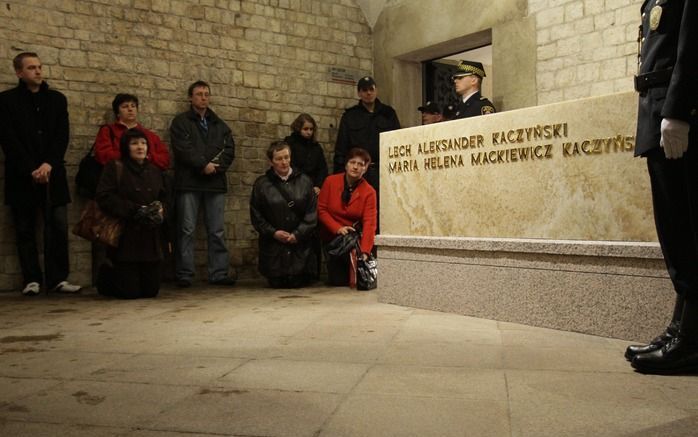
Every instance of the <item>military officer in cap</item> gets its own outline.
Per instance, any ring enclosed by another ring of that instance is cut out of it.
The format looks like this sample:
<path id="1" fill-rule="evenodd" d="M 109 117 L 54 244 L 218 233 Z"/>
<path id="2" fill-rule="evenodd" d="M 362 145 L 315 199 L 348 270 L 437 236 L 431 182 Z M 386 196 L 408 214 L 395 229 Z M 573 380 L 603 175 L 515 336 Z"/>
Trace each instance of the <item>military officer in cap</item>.
<path id="1" fill-rule="evenodd" d="M 625 355 L 635 369 L 644 373 L 659 374 L 698 373 L 698 176 L 698 17 L 698 0 L 644 0 L 641 11 L 639 70 L 634 86 L 639 93 L 639 103 L 635 155 L 646 157 L 651 186 L 656 229 L 670 278 L 676 293 L 673 315 L 667 329 L 648 344 L 628 346 Z"/>
<path id="2" fill-rule="evenodd" d="M 480 91 L 483 78 L 486 76 L 483 65 L 477 62 L 463 60 L 459 63 L 457 72 L 452 76 L 455 86 L 455 90 L 459 97 L 455 119 L 459 119 L 488 114 L 496 112 L 493 104 L 486 98 L 482 96 Z"/>
<path id="3" fill-rule="evenodd" d="M 425 105 L 418 107 L 418 109 L 421 113 L 422 125 L 426 125 L 441 122 L 443 119 L 440 107 L 436 103 L 431 101 L 427 101 Z"/>
<path id="4" fill-rule="evenodd" d="M 442 121 L 447 121 L 454 120 L 456 119 L 457 107 L 455 104 L 448 104 L 443 108 L 442 113 Z"/>

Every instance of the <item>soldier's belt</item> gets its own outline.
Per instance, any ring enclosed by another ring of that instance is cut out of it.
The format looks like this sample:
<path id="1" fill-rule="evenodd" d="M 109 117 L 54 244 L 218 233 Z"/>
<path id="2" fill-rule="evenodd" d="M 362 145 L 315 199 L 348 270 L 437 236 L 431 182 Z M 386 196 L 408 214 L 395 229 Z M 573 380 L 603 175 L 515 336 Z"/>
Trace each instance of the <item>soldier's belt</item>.
<path id="1" fill-rule="evenodd" d="M 634 79 L 635 90 L 639 92 L 644 92 L 650 88 L 666 84 L 670 81 L 673 69 L 674 67 L 663 70 L 659 70 L 635 76 Z"/>

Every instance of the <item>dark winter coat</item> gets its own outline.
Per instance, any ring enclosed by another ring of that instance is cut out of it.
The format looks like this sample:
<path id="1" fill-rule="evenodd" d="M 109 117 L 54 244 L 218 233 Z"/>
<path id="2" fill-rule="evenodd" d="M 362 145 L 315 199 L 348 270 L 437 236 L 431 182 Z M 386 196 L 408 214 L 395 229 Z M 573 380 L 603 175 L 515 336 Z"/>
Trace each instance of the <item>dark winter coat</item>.
<path id="1" fill-rule="evenodd" d="M 259 234 L 259 272 L 267 278 L 272 278 L 303 274 L 315 275 L 317 268 L 316 254 L 313 249 L 313 241 L 317 220 L 317 198 L 313 190 L 313 183 L 309 178 L 294 168 L 288 180 L 283 182 L 271 168 L 255 181 L 250 201 L 250 210 L 252 225 Z M 278 230 L 283 230 L 295 235 L 298 244 L 284 244 L 274 239 L 274 233 Z M 278 190 L 284 190 L 295 205 L 289 207 L 288 202 Z"/>
<path id="2" fill-rule="evenodd" d="M 164 210 L 168 209 L 166 189 L 162 171 L 151 162 L 146 161 L 141 165 L 127 159 L 119 162 L 123 162 L 121 177 L 118 177 L 116 160 L 112 160 L 105 165 L 97 189 L 96 199 L 101 209 L 107 213 L 125 220 L 124 230 L 118 248 L 111 248 L 109 255 L 112 260 L 118 262 L 153 262 L 163 259 L 161 231 L 161 226 L 144 225 L 136 222 L 134 216 L 138 208 L 143 205 L 147 205 L 156 200 L 162 201 Z"/>
<path id="3" fill-rule="evenodd" d="M 52 168 L 50 176 L 48 197 L 51 205 L 63 205 L 69 203 L 70 199 L 64 159 L 69 140 L 69 123 L 66 98 L 62 93 L 50 89 L 44 81 L 38 93 L 32 93 L 21 79 L 18 86 L 0 93 L 0 143 L 5 155 L 5 204 L 17 206 L 38 206 L 47 198 L 46 185 L 34 183 L 31 173 L 44 163 L 50 164 Z"/>
<path id="4" fill-rule="evenodd" d="M 175 189 L 179 191 L 192 191 L 215 192 L 223 193 L 227 192 L 227 179 L 225 173 L 232 163 L 235 156 L 235 146 L 231 130 L 226 123 L 211 110 L 207 109 L 206 116 L 208 127 L 206 132 L 199 124 L 200 117 L 191 107 L 190 110 L 177 115 L 173 120 L 170 128 L 171 142 L 175 158 Z M 219 170 L 211 175 L 203 175 L 202 170 L 212 159 L 219 165 Z"/>
<path id="5" fill-rule="evenodd" d="M 391 106 L 383 104 L 380 100 L 376 98 L 374 112 L 369 112 L 361 102 L 347 109 L 341 118 L 335 147 L 334 164 L 334 173 L 343 172 L 345 168 L 346 155 L 351 148 L 360 147 L 368 151 L 372 161 L 377 167 L 379 160 L 379 135 L 383 132 L 400 129 L 400 124 L 396 112 Z"/>
<path id="6" fill-rule="evenodd" d="M 285 138 L 285 142 L 290 146 L 292 163 L 293 167 L 298 169 L 312 180 L 314 186 L 320 188 L 328 174 L 328 168 L 323 149 L 319 143 L 305 138 L 295 132 Z"/>

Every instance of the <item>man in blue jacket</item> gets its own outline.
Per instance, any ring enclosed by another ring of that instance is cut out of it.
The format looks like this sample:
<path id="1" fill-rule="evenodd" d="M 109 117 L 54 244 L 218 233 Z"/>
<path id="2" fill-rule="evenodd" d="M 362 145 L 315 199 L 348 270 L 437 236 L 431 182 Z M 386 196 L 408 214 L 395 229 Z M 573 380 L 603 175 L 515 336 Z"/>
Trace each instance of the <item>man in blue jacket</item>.
<path id="1" fill-rule="evenodd" d="M 210 96 L 210 87 L 206 82 L 196 81 L 188 89 L 188 95 L 191 105 L 189 110 L 179 114 L 173 120 L 170 127 L 171 141 L 175 158 L 175 189 L 176 193 L 177 225 L 176 277 L 178 286 L 187 287 L 191 285 L 195 274 L 194 257 L 194 236 L 199 208 L 203 206 L 205 223 L 207 231 L 208 265 L 208 282 L 217 285 L 234 285 L 235 280 L 228 275 L 229 259 L 224 230 L 225 195 L 227 191 L 227 179 L 225 173 L 234 160 L 234 143 L 231 128 L 209 108 Z"/>

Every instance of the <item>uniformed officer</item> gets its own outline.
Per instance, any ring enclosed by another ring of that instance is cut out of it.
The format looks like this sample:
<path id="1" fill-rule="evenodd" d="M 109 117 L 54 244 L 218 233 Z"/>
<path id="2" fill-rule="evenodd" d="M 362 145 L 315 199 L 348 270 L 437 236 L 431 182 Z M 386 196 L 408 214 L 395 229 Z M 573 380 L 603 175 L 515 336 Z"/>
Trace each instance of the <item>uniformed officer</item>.
<path id="1" fill-rule="evenodd" d="M 340 120 L 334 156 L 334 173 L 345 172 L 345 157 L 348 151 L 356 146 L 368 151 L 371 157 L 371 164 L 364 177 L 374 188 L 379 193 L 379 174 L 378 170 L 379 156 L 379 134 L 383 132 L 400 129 L 400 125 L 396 112 L 392 107 L 381 102 L 377 97 L 378 93 L 375 81 L 372 77 L 366 76 L 357 81 L 357 93 L 360 100 L 357 104 L 346 109 Z"/>
<path id="2" fill-rule="evenodd" d="M 441 122 L 443 119 L 440 107 L 436 103 L 431 101 L 427 101 L 423 106 L 418 107 L 418 109 L 421 113 L 422 125 L 426 125 Z"/>
<path id="3" fill-rule="evenodd" d="M 639 104 L 635 155 L 646 157 L 651 185 L 656 229 L 671 281 L 676 292 L 673 316 L 667 329 L 648 344 L 629 346 L 625 354 L 634 368 L 643 373 L 661 374 L 698 373 L 698 176 L 698 17 L 698 0 L 644 0 L 641 11 L 639 70 L 634 86 L 639 93 Z"/>
<path id="4" fill-rule="evenodd" d="M 493 104 L 486 98 L 482 96 L 480 91 L 483 78 L 486 76 L 483 65 L 477 62 L 463 60 L 459 63 L 457 72 L 452 77 L 455 86 L 455 90 L 459 97 L 455 119 L 459 119 L 488 114 L 496 112 Z"/>
<path id="5" fill-rule="evenodd" d="M 442 121 L 448 121 L 453 120 L 456 118 L 457 108 L 455 104 L 449 104 L 445 106 L 444 107 L 442 111 Z"/>

